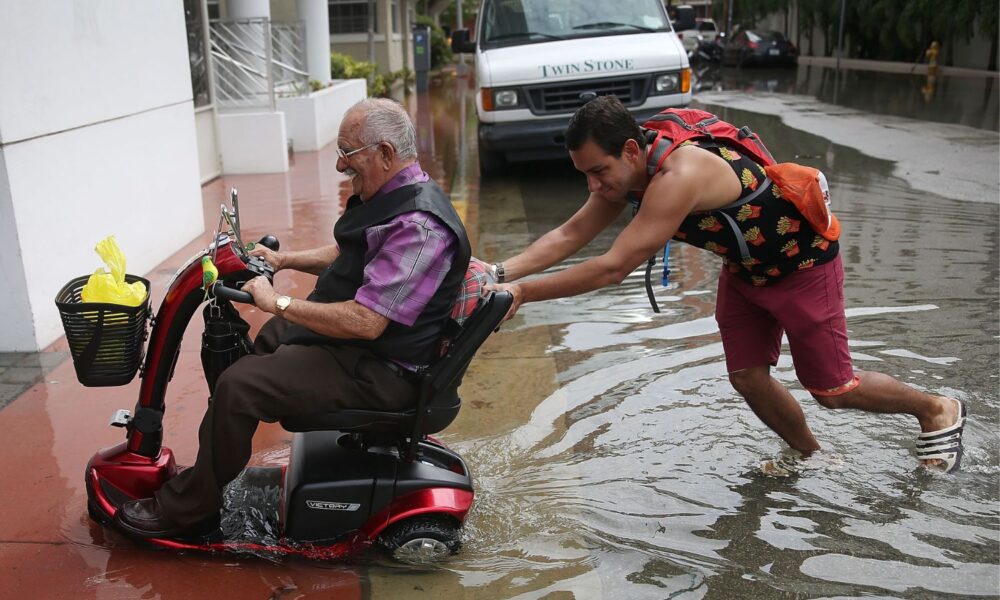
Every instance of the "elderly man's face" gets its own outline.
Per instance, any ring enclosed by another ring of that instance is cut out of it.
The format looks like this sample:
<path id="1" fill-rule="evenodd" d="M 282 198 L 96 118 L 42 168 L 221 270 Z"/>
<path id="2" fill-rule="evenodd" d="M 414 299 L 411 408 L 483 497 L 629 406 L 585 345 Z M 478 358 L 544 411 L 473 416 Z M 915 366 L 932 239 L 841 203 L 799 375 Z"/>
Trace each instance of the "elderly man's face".
<path id="1" fill-rule="evenodd" d="M 359 136 L 364 117 L 358 110 L 347 115 L 340 127 L 337 143 L 340 151 L 337 163 L 337 169 L 352 178 L 353 193 L 360 195 L 363 200 L 369 200 L 394 174 L 390 172 L 392 162 L 386 158 L 384 142 L 369 145 L 362 142 Z"/>

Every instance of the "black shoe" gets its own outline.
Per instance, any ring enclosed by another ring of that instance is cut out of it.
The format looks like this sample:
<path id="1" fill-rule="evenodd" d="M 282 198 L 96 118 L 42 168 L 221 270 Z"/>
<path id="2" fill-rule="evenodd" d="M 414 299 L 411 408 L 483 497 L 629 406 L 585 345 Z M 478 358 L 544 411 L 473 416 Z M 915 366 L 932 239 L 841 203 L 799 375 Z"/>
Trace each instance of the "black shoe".
<path id="1" fill-rule="evenodd" d="M 125 502 L 115 514 L 116 525 L 132 536 L 143 538 L 166 538 L 183 537 L 207 534 L 219 527 L 219 519 L 218 515 L 209 518 L 202 522 L 190 527 L 177 526 L 164 515 L 161 508 L 155 498 L 146 498 Z"/>

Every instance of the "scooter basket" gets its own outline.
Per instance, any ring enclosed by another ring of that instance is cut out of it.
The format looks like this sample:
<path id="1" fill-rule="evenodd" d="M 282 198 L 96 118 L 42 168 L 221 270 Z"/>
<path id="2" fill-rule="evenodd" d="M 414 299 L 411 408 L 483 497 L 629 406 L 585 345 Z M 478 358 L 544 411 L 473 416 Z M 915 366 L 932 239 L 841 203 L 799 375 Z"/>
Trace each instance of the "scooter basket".
<path id="1" fill-rule="evenodd" d="M 143 302 L 135 307 L 106 303 L 84 303 L 81 298 L 81 292 L 90 275 L 74 278 L 62 288 L 55 299 L 63 324 L 78 380 L 85 386 L 92 387 L 125 385 L 133 379 L 144 357 L 144 343 L 147 336 L 147 324 L 150 312 L 149 281 L 143 278 L 131 275 L 124 276 L 126 283 L 141 282 L 146 286 L 147 294 Z"/>

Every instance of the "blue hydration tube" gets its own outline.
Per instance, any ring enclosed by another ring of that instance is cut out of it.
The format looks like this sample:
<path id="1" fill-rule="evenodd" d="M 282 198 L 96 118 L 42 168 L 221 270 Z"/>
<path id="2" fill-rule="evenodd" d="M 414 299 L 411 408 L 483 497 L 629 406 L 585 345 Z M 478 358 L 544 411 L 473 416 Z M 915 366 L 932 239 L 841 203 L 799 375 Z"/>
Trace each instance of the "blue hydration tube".
<path id="1" fill-rule="evenodd" d="M 663 257 L 662 264 L 663 262 L 662 273 L 662 286 L 666 288 L 669 284 L 669 275 L 670 271 L 669 266 L 669 262 L 670 240 L 668 240 L 664 246 Z"/>
<path id="2" fill-rule="evenodd" d="M 647 262 L 645 273 L 645 283 L 648 299 L 655 314 L 661 312 L 656 301 L 651 280 L 651 276 L 652 268 L 655 263 L 656 256 L 654 253 Z M 663 257 L 663 266 L 661 278 L 662 285 L 665 287 L 669 285 L 669 265 L 668 265 L 670 241 L 668 240 L 664 248 Z"/>

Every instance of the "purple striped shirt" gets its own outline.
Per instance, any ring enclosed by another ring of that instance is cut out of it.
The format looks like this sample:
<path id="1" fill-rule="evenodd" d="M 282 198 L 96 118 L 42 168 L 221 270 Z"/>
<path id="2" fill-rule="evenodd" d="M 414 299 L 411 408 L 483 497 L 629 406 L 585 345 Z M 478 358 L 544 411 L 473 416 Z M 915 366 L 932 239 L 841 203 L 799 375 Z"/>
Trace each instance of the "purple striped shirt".
<path id="1" fill-rule="evenodd" d="M 365 231 L 368 250 L 365 256 L 365 267 L 362 285 L 356 293 L 355 301 L 395 322 L 408 326 L 413 325 L 438 289 L 453 262 L 457 241 L 453 232 L 434 216 L 421 210 L 399 215 L 386 223 L 369 228 Z M 380 197 L 402 186 L 428 181 L 429 177 L 416 162 L 399 172 L 367 201 L 376 201 Z"/>

